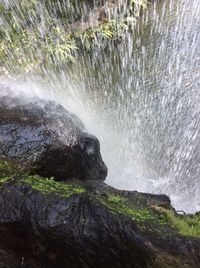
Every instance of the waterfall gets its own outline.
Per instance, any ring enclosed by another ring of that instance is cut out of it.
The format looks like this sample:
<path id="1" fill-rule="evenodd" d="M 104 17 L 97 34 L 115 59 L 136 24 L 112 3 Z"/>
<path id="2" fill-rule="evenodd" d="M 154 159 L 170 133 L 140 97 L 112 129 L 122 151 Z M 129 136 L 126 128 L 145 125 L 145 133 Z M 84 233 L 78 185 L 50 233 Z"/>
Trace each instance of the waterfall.
<path id="1" fill-rule="evenodd" d="M 121 42 L 113 42 L 105 49 L 98 47 L 89 54 L 83 54 L 76 63 L 70 66 L 64 66 L 56 70 L 48 69 L 43 69 L 43 75 L 25 75 L 21 82 L 12 78 L 2 78 L 0 83 L 6 83 L 17 89 L 19 87 L 45 98 L 54 99 L 79 116 L 87 126 L 88 130 L 100 138 L 102 155 L 109 169 L 107 183 L 119 189 L 136 190 L 146 192 L 168 194 L 176 209 L 181 209 L 187 212 L 194 212 L 200 210 L 200 48 L 200 0 L 162 0 L 151 3 L 138 20 L 134 29 L 127 31 Z"/>

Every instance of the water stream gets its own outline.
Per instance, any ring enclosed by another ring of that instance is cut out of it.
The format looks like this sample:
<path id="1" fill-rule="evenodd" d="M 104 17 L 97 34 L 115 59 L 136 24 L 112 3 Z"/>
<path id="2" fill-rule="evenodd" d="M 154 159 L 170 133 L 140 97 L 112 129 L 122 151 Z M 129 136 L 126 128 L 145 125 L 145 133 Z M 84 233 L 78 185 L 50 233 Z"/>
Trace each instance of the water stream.
<path id="1" fill-rule="evenodd" d="M 127 33 L 122 42 L 112 44 L 106 49 L 96 49 L 89 55 L 84 56 L 75 64 L 70 67 L 61 69 L 59 71 L 45 70 L 44 82 L 29 76 L 25 82 L 8 81 L 14 87 L 33 91 L 38 95 L 58 101 L 81 118 L 89 130 L 100 139 L 102 155 L 109 169 L 107 183 L 117 188 L 155 193 L 163 193 L 169 195 L 175 208 L 190 212 L 200 211 L 200 0 L 161 0 L 150 5 L 139 20 L 134 30 Z"/>

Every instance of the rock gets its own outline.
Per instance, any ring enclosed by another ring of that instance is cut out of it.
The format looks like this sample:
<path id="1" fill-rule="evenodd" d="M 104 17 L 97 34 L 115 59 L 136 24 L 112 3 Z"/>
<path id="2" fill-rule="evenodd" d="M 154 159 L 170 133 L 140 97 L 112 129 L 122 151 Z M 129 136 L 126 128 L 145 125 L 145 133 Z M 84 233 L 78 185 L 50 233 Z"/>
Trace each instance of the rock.
<path id="1" fill-rule="evenodd" d="M 0 85 L 0 160 L 5 160 L 15 165 L 18 170 L 29 172 L 31 174 L 38 174 L 47 177 L 53 177 L 57 180 L 65 180 L 71 178 L 77 178 L 82 180 L 89 179 L 96 179 L 105 180 L 107 173 L 107 168 L 102 159 L 100 152 L 100 145 L 98 140 L 95 136 L 88 134 L 83 124 L 78 117 L 64 109 L 62 106 L 52 101 L 48 101 L 33 97 L 29 98 L 28 96 L 19 95 L 4 86 Z"/>
<path id="2" fill-rule="evenodd" d="M 57 182 L 51 179 L 47 179 L 36 176 L 19 175 L 14 178 L 11 176 L 0 179 L 0 244 L 0 267 L 58 268 L 95 268 L 122 268 L 161 268 L 174 267 L 178 268 L 187 267 L 195 268 L 200 267 L 200 230 L 198 226 L 200 219 L 198 215 L 191 216 L 187 215 L 181 216 L 177 215 L 172 208 L 167 197 L 163 195 L 154 195 L 116 190 L 102 182 L 73 180 L 64 182 Z M 187 230 L 187 223 L 192 228 Z"/>

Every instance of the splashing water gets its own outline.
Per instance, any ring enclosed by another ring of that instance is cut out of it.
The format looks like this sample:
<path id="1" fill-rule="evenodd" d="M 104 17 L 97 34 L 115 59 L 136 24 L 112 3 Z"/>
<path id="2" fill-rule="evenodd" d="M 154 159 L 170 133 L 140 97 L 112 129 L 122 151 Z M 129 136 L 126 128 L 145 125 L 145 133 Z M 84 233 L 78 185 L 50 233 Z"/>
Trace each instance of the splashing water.
<path id="1" fill-rule="evenodd" d="M 163 193 L 169 195 L 175 208 L 191 212 L 200 210 L 200 81 L 200 0 L 194 0 L 163 0 L 152 4 L 140 19 L 134 31 L 128 32 L 123 41 L 119 44 L 111 45 L 107 50 L 97 49 L 89 55 L 85 55 L 81 60 L 69 68 L 64 68 L 56 72 L 45 70 L 45 77 L 42 85 L 39 76 L 37 81 L 30 77 L 24 82 L 2 80 L 2 83 L 6 83 L 17 89 L 22 88 L 26 91 L 30 90 L 41 97 L 54 99 L 79 116 L 86 125 L 89 131 L 100 138 L 103 157 L 108 166 L 109 172 L 107 183 L 121 189 L 136 190 L 154 193 Z"/>

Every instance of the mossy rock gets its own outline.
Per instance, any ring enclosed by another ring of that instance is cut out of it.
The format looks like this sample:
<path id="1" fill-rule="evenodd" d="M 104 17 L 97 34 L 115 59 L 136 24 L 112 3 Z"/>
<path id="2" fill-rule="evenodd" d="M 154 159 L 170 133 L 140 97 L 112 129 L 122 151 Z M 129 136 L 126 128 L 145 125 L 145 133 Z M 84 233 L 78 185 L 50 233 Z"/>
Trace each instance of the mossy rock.
<path id="1" fill-rule="evenodd" d="M 2 238 L 0 242 L 0 248 L 16 257 L 16 262 L 20 261 L 21 256 L 26 256 L 25 262 L 30 267 L 92 267 L 111 267 L 116 268 L 125 267 L 198 267 L 200 243 L 199 234 L 199 215 L 177 215 L 168 202 L 166 197 L 161 196 L 116 190 L 102 182 L 73 180 L 65 182 L 57 182 L 52 179 L 47 179 L 37 176 L 19 175 L 9 178 L 6 182 L 1 184 L 0 191 L 0 234 Z M 31 247 L 37 247 L 37 251 L 33 251 Z"/>
<path id="2" fill-rule="evenodd" d="M 97 195 L 87 189 L 84 184 L 75 180 L 68 183 L 60 182 L 55 181 L 53 178 L 41 178 L 40 176 L 20 175 L 14 181 L 20 184 L 29 185 L 32 189 L 40 192 L 47 197 L 51 194 L 54 194 L 66 199 L 75 194 L 87 193 L 90 197 L 104 206 L 112 213 L 130 218 L 138 224 L 141 231 L 157 233 L 163 236 L 172 236 L 175 234 L 179 234 L 183 236 L 194 237 L 200 237 L 200 214 L 198 213 L 191 215 L 180 215 L 175 212 L 175 210 L 156 205 L 149 206 L 143 203 L 143 197 L 138 199 L 137 205 L 132 202 L 125 196 L 123 191 L 116 193 L 104 192 Z M 15 176 L 16 170 L 14 166 L 3 160 L 0 164 L 0 172 L 1 176 L 0 181 L 1 184 L 14 180 L 13 178 Z"/>
<path id="3" fill-rule="evenodd" d="M 200 214 L 190 215 L 180 215 L 176 213 L 174 209 L 167 209 L 156 205 L 152 206 L 141 205 L 141 202 L 139 208 L 138 205 L 130 204 L 129 200 L 121 194 L 106 194 L 99 198 L 99 199 L 108 209 L 114 213 L 128 217 L 129 217 L 138 224 L 140 230 L 147 232 L 156 233 L 161 236 L 172 237 L 175 235 L 181 235 L 187 237 L 200 237 Z"/>

